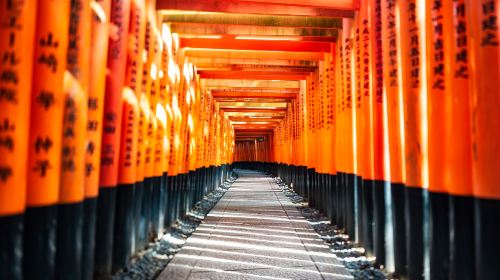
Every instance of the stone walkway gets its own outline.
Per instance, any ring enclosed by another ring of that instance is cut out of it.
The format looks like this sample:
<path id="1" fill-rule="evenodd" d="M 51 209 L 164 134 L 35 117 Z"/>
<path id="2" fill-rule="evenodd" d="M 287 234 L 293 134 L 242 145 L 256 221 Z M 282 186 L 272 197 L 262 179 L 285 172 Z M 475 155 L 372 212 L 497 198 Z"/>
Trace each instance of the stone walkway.
<path id="1" fill-rule="evenodd" d="M 186 242 L 183 248 L 175 256 L 158 278 L 162 280 L 181 279 L 353 279 L 350 274 L 329 250 L 327 245 L 321 240 L 301 214 L 276 185 L 271 178 L 257 172 L 237 170 L 239 178 L 211 211 L 203 222 Z"/>

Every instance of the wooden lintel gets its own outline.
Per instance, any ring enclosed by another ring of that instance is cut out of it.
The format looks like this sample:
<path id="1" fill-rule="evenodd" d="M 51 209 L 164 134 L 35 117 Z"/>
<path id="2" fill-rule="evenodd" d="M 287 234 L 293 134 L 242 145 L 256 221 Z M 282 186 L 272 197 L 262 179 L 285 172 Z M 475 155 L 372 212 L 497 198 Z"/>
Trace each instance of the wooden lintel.
<path id="1" fill-rule="evenodd" d="M 309 3 L 302 1 L 300 5 L 296 5 L 277 3 L 263 3 L 255 1 L 238 1 L 216 0 L 158 0 L 155 7 L 160 10 L 172 10 L 195 11 L 231 13 L 244 13 L 253 14 L 276 15 L 311 16 L 312 17 L 331 17 L 335 18 L 344 17 L 353 17 L 355 5 L 348 5 L 329 7 L 319 7 L 312 5 L 306 5 Z"/>
<path id="2" fill-rule="evenodd" d="M 222 49 L 231 50 L 241 50 L 264 51 L 273 51 L 296 52 L 330 52 L 332 48 L 333 43 L 327 42 L 313 42 L 291 41 L 274 41 L 254 39 L 229 39 L 195 38 L 181 38 L 180 45 L 183 48 Z"/>
<path id="3" fill-rule="evenodd" d="M 264 88 L 287 89 L 300 89 L 300 81 L 289 81 L 257 80 L 249 80 L 243 79 L 239 80 L 229 79 L 209 79 L 205 81 L 205 86 L 207 89 L 214 88 L 235 88 L 239 87 L 250 88 L 254 87 L 257 88 Z"/>
<path id="4" fill-rule="evenodd" d="M 264 37 L 270 40 L 283 40 L 285 39 L 303 41 L 321 41 L 334 42 L 338 37 L 338 29 L 330 29 L 310 27 L 265 26 L 245 25 L 224 24 L 204 23 L 175 22 L 169 23 L 172 32 L 178 33 L 180 37 L 213 37 L 228 38 L 256 36 Z"/>
<path id="5" fill-rule="evenodd" d="M 226 108 L 220 109 L 224 112 L 247 112 L 266 113 L 272 113 L 285 112 L 288 110 L 285 108 L 278 108 L 272 109 L 266 108 L 268 109 L 260 108 L 247 108 L 241 107 L 243 108 Z"/>
<path id="6" fill-rule="evenodd" d="M 245 72 L 241 71 L 241 72 L 236 71 L 234 72 L 229 71 L 225 72 L 200 73 L 200 78 L 207 79 L 225 79 L 248 80 L 264 80 L 287 81 L 294 81 L 305 80 L 308 76 L 308 74 L 284 73 L 276 73 L 268 72 L 260 74 L 249 71 Z"/>
<path id="7" fill-rule="evenodd" d="M 255 98 L 278 99 L 292 99 L 297 97 L 297 93 L 284 93 L 264 92 L 260 93 L 256 92 L 241 92 L 233 91 L 235 92 L 227 91 L 212 91 L 212 96 L 215 98 Z"/>
<path id="8" fill-rule="evenodd" d="M 235 117 L 232 117 L 228 118 L 232 121 L 237 122 L 279 122 L 283 119 L 281 118 L 273 118 L 267 119 L 253 118 Z"/>
<path id="9" fill-rule="evenodd" d="M 190 48 L 183 50 L 185 55 L 189 57 L 214 58 L 237 59 L 252 59 L 267 60 L 265 59 L 274 60 L 294 60 L 319 61 L 324 60 L 324 54 L 320 52 L 306 52 L 266 51 L 244 50 L 224 49 L 202 48 Z"/>
<path id="10" fill-rule="evenodd" d="M 310 27 L 332 29 L 342 29 L 342 18 L 324 18 L 315 16 L 311 17 L 305 16 L 275 15 L 261 15 L 245 13 L 237 14 L 210 12 L 202 12 L 194 10 L 188 11 L 172 10 L 162 9 L 158 7 L 160 10 L 159 12 L 164 22 L 180 22 L 199 23 L 222 24 L 248 25 L 261 26 L 277 26 L 300 27 Z"/>
<path id="11" fill-rule="evenodd" d="M 232 68 L 236 67 L 245 68 L 274 68 L 287 67 L 310 68 L 314 68 L 318 67 L 319 63 L 313 60 L 301 60 L 279 59 L 248 59 L 242 58 L 238 59 L 226 58 L 198 57 L 194 57 L 190 56 L 189 61 L 199 69 L 211 67 L 227 67 Z"/>

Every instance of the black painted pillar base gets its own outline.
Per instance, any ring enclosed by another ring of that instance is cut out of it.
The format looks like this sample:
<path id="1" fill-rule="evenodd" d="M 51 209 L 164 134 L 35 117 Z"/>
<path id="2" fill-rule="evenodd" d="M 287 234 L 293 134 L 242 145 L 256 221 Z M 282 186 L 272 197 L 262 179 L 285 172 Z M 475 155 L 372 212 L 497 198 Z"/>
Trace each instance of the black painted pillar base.
<path id="1" fill-rule="evenodd" d="M 406 275 L 407 271 L 406 235 L 405 212 L 405 186 L 400 183 L 391 183 L 391 199 L 393 223 L 394 251 L 395 266 L 395 270 L 396 276 L 402 276 Z"/>
<path id="2" fill-rule="evenodd" d="M 52 206 L 34 207 L 27 208 L 25 215 L 25 222 L 23 260 L 23 275 L 24 279 L 38 279 L 42 276 L 47 279 L 55 279 L 56 242 L 57 220 L 57 205 L 50 205 Z"/>
<path id="3" fill-rule="evenodd" d="M 363 179 L 363 188 L 361 189 L 362 205 L 361 209 L 363 220 L 362 219 L 363 226 L 363 230 L 362 234 L 363 242 L 366 252 L 369 256 L 373 256 L 373 194 L 372 196 L 373 188 L 373 181 L 371 180 Z"/>
<path id="4" fill-rule="evenodd" d="M 171 180 L 170 179 L 169 190 L 170 197 L 169 199 L 170 203 L 169 207 L 170 213 L 169 212 L 167 223 L 170 228 L 171 224 L 176 220 L 174 218 L 176 214 L 176 209 L 177 189 L 177 177 L 176 175 L 174 176 L 169 176 Z"/>
<path id="5" fill-rule="evenodd" d="M 16 215 L 4 216 L 0 217 L 0 238 L 3 240 L 0 243 L 0 279 L 8 279 L 19 280 L 23 279 L 22 275 L 23 253 L 23 230 L 24 214 L 20 214 Z"/>
<path id="6" fill-rule="evenodd" d="M 321 174 L 320 174 L 321 194 L 320 193 L 321 208 L 323 212 L 323 213 L 328 214 L 329 210 L 328 199 L 327 201 L 330 190 L 329 189 L 328 179 L 330 175 L 325 173 Z"/>
<path id="7" fill-rule="evenodd" d="M 199 201 L 203 198 L 204 194 L 204 172 L 205 168 L 203 167 L 201 167 L 195 171 L 197 179 L 196 178 L 197 197 L 196 201 L 198 202 Z"/>
<path id="8" fill-rule="evenodd" d="M 373 219 L 373 201 L 372 194 L 374 186 L 374 181 L 372 180 L 363 179 L 363 184 L 362 193 L 363 201 L 362 214 L 364 219 L 364 223 L 363 240 L 365 249 L 368 255 L 373 256 L 374 254 L 374 243 L 373 238 L 374 234 L 373 227 L 374 220 Z"/>
<path id="9" fill-rule="evenodd" d="M 303 196 L 303 187 L 301 175 L 301 166 L 296 166 L 295 171 L 295 181 L 294 185 L 295 189 L 295 192 L 301 196 Z M 269 166 L 268 168 L 270 168 Z"/>
<path id="10" fill-rule="evenodd" d="M 299 166 L 297 171 L 298 173 L 298 178 L 297 187 L 298 191 L 297 193 L 305 199 L 307 199 L 306 194 L 306 189 L 305 191 L 306 185 L 307 167 L 303 166 Z"/>
<path id="11" fill-rule="evenodd" d="M 215 175 L 215 168 L 214 166 L 210 166 L 209 169 L 209 174 L 210 172 L 209 179 L 209 192 L 213 191 L 215 187 L 215 180 L 216 182 Z"/>
<path id="12" fill-rule="evenodd" d="M 322 182 L 323 186 L 323 190 L 322 199 L 323 209 L 325 214 L 328 219 L 331 219 L 332 208 L 332 204 L 330 199 L 332 191 L 331 188 L 331 178 L 335 175 L 327 174 L 323 174 Z"/>
<path id="13" fill-rule="evenodd" d="M 186 188 L 186 174 L 180 174 L 178 175 L 179 179 L 178 181 L 179 185 L 179 195 L 178 212 L 176 218 L 176 220 L 180 218 L 184 215 L 184 211 L 186 206 L 186 195 L 187 197 Z"/>
<path id="14" fill-rule="evenodd" d="M 386 213 L 385 202 L 385 182 L 380 180 L 372 180 L 373 187 L 372 191 L 373 205 L 373 242 L 374 254 L 376 258 L 377 263 L 384 265 L 386 264 L 385 235 L 385 225 L 386 221 L 385 217 Z"/>
<path id="15" fill-rule="evenodd" d="M 190 211 L 194 205 L 196 197 L 195 194 L 195 187 L 196 179 L 195 181 L 194 171 L 189 171 L 187 175 L 187 188 L 188 196 L 186 209 L 186 213 Z M 226 179 L 223 177 L 225 177 L 224 166 L 221 168 L 223 168 L 222 179 Z"/>
<path id="16" fill-rule="evenodd" d="M 115 212 L 113 241 L 112 270 L 113 273 L 128 265 L 131 256 L 132 246 L 133 218 L 133 196 L 135 185 L 133 184 L 121 184 L 116 189 L 116 208 Z"/>
<path id="17" fill-rule="evenodd" d="M 486 199 L 476 198 L 474 203 L 475 221 L 475 234 L 476 256 L 476 279 L 487 280 L 491 280 L 498 279 L 500 274 L 500 258 L 498 255 L 500 251 L 500 200 Z"/>
<path id="18" fill-rule="evenodd" d="M 197 201 L 202 200 L 205 194 L 205 173 L 206 169 L 203 167 L 197 171 L 198 173 L 198 192 L 199 198 Z"/>
<path id="19" fill-rule="evenodd" d="M 325 184 L 325 191 L 324 198 L 323 198 L 325 202 L 325 213 L 329 220 L 331 220 L 333 216 L 333 205 L 331 197 L 332 197 L 333 189 L 333 183 L 331 182 L 335 182 L 336 178 L 336 176 L 331 174 L 325 174 L 324 182 Z"/>
<path id="20" fill-rule="evenodd" d="M 154 240 L 156 236 L 154 219 L 157 211 L 157 207 L 155 197 L 155 185 L 158 177 L 152 176 L 154 177 L 147 178 L 145 182 L 145 191 L 143 195 L 148 197 L 144 200 L 148 202 L 145 205 L 147 213 L 147 226 L 146 236 L 148 244 Z"/>
<path id="21" fill-rule="evenodd" d="M 168 231 L 173 221 L 172 218 L 173 218 L 174 206 L 175 201 L 174 200 L 174 192 L 173 188 L 174 184 L 174 180 L 175 176 L 169 176 L 171 175 L 167 176 L 167 191 L 166 189 L 167 195 L 166 211 L 165 215 L 164 226 Z"/>
<path id="22" fill-rule="evenodd" d="M 355 174 L 348 174 L 344 173 L 344 180 L 346 188 L 346 198 L 345 207 L 346 217 L 345 226 L 346 232 L 349 236 L 354 237 L 355 235 L 355 192 L 354 194 L 355 186 Z"/>
<path id="23" fill-rule="evenodd" d="M 168 176 L 167 172 L 164 172 L 161 178 L 161 182 L 159 208 L 160 213 L 159 214 L 159 222 L 158 220 L 159 227 L 159 231 L 162 232 L 166 229 L 165 224 L 165 218 L 168 212 L 168 181 Z"/>
<path id="24" fill-rule="evenodd" d="M 82 244 L 83 222 L 83 202 L 76 202 L 78 203 L 64 204 L 60 204 L 58 207 L 58 216 L 56 240 L 57 240 L 56 249 L 56 279 L 73 279 L 77 280 L 81 279 L 82 263 Z"/>
<path id="25" fill-rule="evenodd" d="M 140 181 L 135 183 L 133 198 L 133 208 L 134 222 L 133 255 L 139 251 L 145 248 L 145 242 L 144 231 L 145 222 L 141 214 L 142 210 L 143 195 L 144 189 L 144 181 Z"/>
<path id="26" fill-rule="evenodd" d="M 215 177 L 214 166 L 210 166 L 209 169 L 209 185 L 208 192 L 209 192 L 213 191 L 215 184 Z"/>
<path id="27" fill-rule="evenodd" d="M 114 226 L 116 203 L 116 187 L 110 188 L 100 188 L 100 192 L 98 197 L 96 229 L 95 250 L 95 279 L 107 279 L 111 275 L 112 267 L 112 258 L 114 234 Z"/>
<path id="28" fill-rule="evenodd" d="M 322 190 L 323 186 L 322 185 L 321 178 L 322 174 L 315 172 L 315 179 L 316 197 L 316 209 L 317 209 L 321 212 L 323 212 L 323 208 L 321 198 Z"/>
<path id="29" fill-rule="evenodd" d="M 214 168 L 215 176 L 216 179 L 215 180 L 214 189 L 218 187 L 219 185 L 220 187 L 220 168 L 219 166 L 215 166 Z M 255 170 L 255 167 L 254 168 Z"/>
<path id="30" fill-rule="evenodd" d="M 174 205 L 174 211 L 172 217 L 172 223 L 174 223 L 179 217 L 180 210 L 181 204 L 181 197 L 182 191 L 181 187 L 182 181 L 181 183 L 182 177 L 181 179 L 181 174 L 179 174 L 175 176 L 174 184 L 174 193 L 175 191 L 174 200 L 175 198 Z"/>
<path id="31" fill-rule="evenodd" d="M 470 256 L 473 256 L 475 252 L 474 236 L 474 199 L 471 197 L 449 195 L 449 211 L 450 243 L 450 279 L 463 280 L 470 279 L 474 279 L 476 273 L 475 270 L 475 260 Z"/>
<path id="32" fill-rule="evenodd" d="M 344 173 L 340 172 L 337 172 L 336 180 L 332 185 L 332 202 L 333 206 L 332 213 L 333 211 L 332 220 L 331 218 L 332 224 L 334 224 L 339 225 L 339 221 L 340 195 L 340 189 L 343 183 L 344 177 Z"/>
<path id="33" fill-rule="evenodd" d="M 94 261 L 95 243 L 96 223 L 97 215 L 96 217 L 97 209 L 97 197 L 95 198 L 88 198 L 83 201 L 83 206 L 84 210 L 83 219 L 82 246 L 82 261 L 81 280 L 89 280 L 93 279 L 94 273 Z"/>
<path id="34" fill-rule="evenodd" d="M 190 191 L 190 184 L 191 182 L 189 177 L 189 173 L 185 173 L 184 176 L 184 197 L 183 206 L 181 214 L 181 218 L 182 217 L 187 214 L 189 208 L 190 200 L 191 202 Z M 221 171 L 219 166 L 219 181 L 221 178 Z"/>
<path id="35" fill-rule="evenodd" d="M 324 213 L 323 197 L 324 189 L 323 178 L 323 174 L 321 173 L 316 172 L 316 209 L 323 213 Z"/>
<path id="36" fill-rule="evenodd" d="M 203 198 L 203 191 L 202 176 L 203 168 L 199 168 L 194 171 L 195 185 L 195 194 L 194 205 Z"/>
<path id="37" fill-rule="evenodd" d="M 428 242 L 430 257 L 430 275 L 431 279 L 449 279 L 449 261 L 450 257 L 449 252 L 450 237 L 449 224 L 449 213 L 448 200 L 449 202 L 448 194 L 444 193 L 428 192 L 429 198 L 429 244 Z"/>
<path id="38" fill-rule="evenodd" d="M 423 237 L 423 190 L 419 187 L 407 187 L 405 189 L 405 217 L 407 240 L 406 239 L 407 245 L 406 246 L 407 252 L 408 270 L 407 275 L 410 280 L 423 279 L 424 270 L 423 261 L 424 252 Z"/>
<path id="39" fill-rule="evenodd" d="M 355 175 L 354 176 L 355 180 L 354 184 L 354 188 L 356 191 L 355 197 L 355 201 L 357 205 L 356 214 L 357 236 L 358 242 L 362 245 L 364 245 L 363 234 L 364 231 L 366 226 L 364 222 L 363 209 L 364 206 L 363 201 L 363 180 L 361 176 Z"/>
<path id="40" fill-rule="evenodd" d="M 348 188 L 346 181 L 346 174 L 344 173 L 339 185 L 337 187 L 337 204 L 336 211 L 337 209 L 336 220 L 337 224 L 340 229 L 344 229 L 345 231 L 346 221 L 346 214 L 345 216 L 346 210 L 346 192 Z"/>
<path id="41" fill-rule="evenodd" d="M 139 237 L 139 243 L 141 248 L 145 248 L 148 244 L 150 239 L 150 233 L 152 229 L 151 220 L 151 204 L 153 177 L 149 177 L 144 179 L 141 208 L 141 218 L 139 222 L 140 223 L 141 233 Z"/>
<path id="42" fill-rule="evenodd" d="M 197 201 L 196 188 L 197 179 L 195 170 L 194 172 L 192 169 L 188 174 L 188 181 L 189 201 L 189 203 L 187 208 L 189 212 Z M 223 174 L 223 178 L 225 181 L 225 171 Z M 225 169 L 225 165 L 223 168 Z"/>
<path id="43" fill-rule="evenodd" d="M 314 169 L 310 168 L 308 168 L 307 171 L 307 183 L 308 195 L 308 199 L 309 207 L 314 207 L 315 190 L 314 181 Z"/>
<path id="44" fill-rule="evenodd" d="M 203 199 L 204 195 L 205 195 L 206 181 L 206 169 L 207 168 L 203 167 L 199 170 L 199 200 Z"/>
<path id="45" fill-rule="evenodd" d="M 155 176 L 153 179 L 151 189 L 152 189 L 151 194 L 151 224 L 150 241 L 155 241 L 159 233 L 160 223 L 159 224 L 160 214 L 160 196 L 162 180 L 162 176 Z"/>
<path id="46" fill-rule="evenodd" d="M 307 178 L 308 182 L 307 183 L 308 191 L 308 195 L 309 207 L 313 207 L 316 192 L 315 191 L 314 176 L 315 172 L 313 168 L 308 168 L 308 174 Z"/>
<path id="47" fill-rule="evenodd" d="M 313 177 L 313 182 L 312 187 L 313 185 L 314 199 L 314 205 L 313 207 L 319 210 L 321 210 L 320 201 L 320 185 L 319 176 L 320 174 L 316 172 L 315 168 L 314 170 Z"/>
<path id="48" fill-rule="evenodd" d="M 294 191 L 298 194 L 303 197 L 303 185 L 301 179 L 301 166 L 295 166 L 294 171 Z"/>

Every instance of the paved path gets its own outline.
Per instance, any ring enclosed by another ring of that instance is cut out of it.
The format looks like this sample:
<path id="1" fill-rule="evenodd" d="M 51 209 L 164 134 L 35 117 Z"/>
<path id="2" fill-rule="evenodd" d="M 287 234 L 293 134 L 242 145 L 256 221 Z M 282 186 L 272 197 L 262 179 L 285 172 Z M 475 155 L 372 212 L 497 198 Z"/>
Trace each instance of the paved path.
<path id="1" fill-rule="evenodd" d="M 177 254 L 158 278 L 159 280 L 183 279 L 352 279 L 349 273 L 333 255 L 296 208 L 281 191 L 271 178 L 256 172 L 238 170 L 239 178 L 226 193 Z"/>

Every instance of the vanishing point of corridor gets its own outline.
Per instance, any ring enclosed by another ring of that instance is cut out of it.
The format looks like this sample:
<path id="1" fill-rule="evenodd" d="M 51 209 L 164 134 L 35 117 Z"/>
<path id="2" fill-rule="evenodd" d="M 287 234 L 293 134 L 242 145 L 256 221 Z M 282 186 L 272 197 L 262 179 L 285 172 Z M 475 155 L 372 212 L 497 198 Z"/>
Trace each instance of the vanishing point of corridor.
<path id="1" fill-rule="evenodd" d="M 353 279 L 351 275 L 314 231 L 297 208 L 283 193 L 272 178 L 260 172 L 245 170 L 235 170 L 239 177 L 215 206 L 173 259 L 159 276 L 157 280 L 182 279 L 346 279 Z"/>

